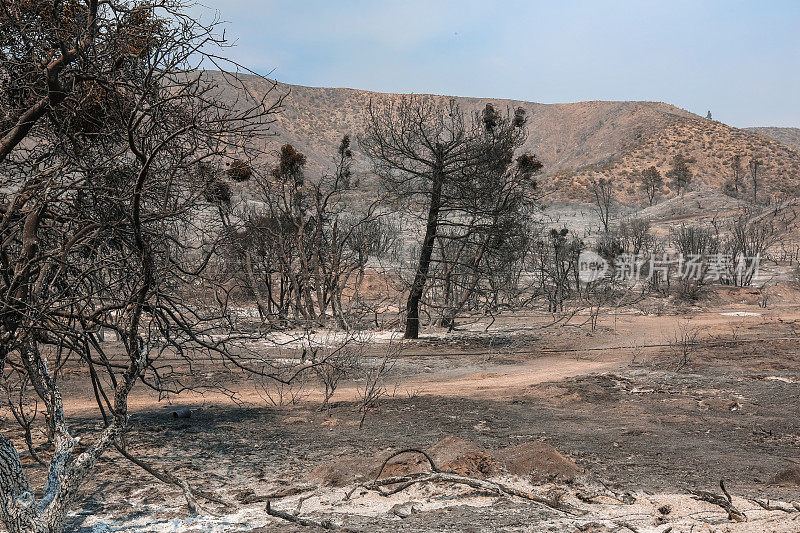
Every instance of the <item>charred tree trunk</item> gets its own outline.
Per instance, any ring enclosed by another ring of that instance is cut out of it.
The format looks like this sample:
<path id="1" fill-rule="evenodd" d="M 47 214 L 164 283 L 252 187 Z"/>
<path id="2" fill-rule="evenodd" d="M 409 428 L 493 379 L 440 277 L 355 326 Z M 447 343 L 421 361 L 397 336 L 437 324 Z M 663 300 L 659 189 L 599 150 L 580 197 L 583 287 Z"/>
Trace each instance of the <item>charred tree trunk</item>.
<path id="1" fill-rule="evenodd" d="M 77 498 L 80 487 L 95 467 L 99 458 L 115 441 L 124 430 L 126 422 L 127 397 L 137 378 L 146 358 L 146 353 L 143 349 L 138 356 L 132 358 L 123 380 L 115 389 L 115 418 L 85 451 L 75 455 L 76 439 L 71 436 L 64 416 L 62 399 L 45 360 L 41 356 L 34 345 L 26 347 L 24 361 L 40 397 L 45 402 L 49 418 L 49 424 L 54 436 L 54 449 L 42 498 L 37 501 L 34 492 L 23 471 L 18 453 L 12 442 L 0 434 L 0 519 L 10 533 L 59 533 L 63 530 L 68 513 Z"/>
<path id="2" fill-rule="evenodd" d="M 441 207 L 443 176 L 442 172 L 436 172 L 433 177 L 425 236 L 421 249 L 416 274 L 410 290 L 406 306 L 406 322 L 404 338 L 409 339 L 417 339 L 419 335 L 419 304 L 425 289 L 439 222 L 439 212 Z"/>
<path id="3" fill-rule="evenodd" d="M 245 264 L 246 278 L 252 292 L 256 301 L 257 306 L 262 322 L 266 322 L 269 326 L 273 327 L 276 325 L 271 312 L 271 307 L 269 299 L 271 297 L 269 283 L 267 283 L 268 294 L 269 298 L 265 299 L 258 285 L 253 268 L 252 255 L 249 250 L 245 250 Z"/>

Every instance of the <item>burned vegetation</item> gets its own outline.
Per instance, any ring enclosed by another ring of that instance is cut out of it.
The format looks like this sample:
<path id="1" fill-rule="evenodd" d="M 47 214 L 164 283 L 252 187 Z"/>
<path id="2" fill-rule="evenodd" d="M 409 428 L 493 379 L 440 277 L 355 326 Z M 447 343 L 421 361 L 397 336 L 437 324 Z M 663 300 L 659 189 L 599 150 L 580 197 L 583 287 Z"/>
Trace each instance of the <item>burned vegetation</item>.
<path id="1" fill-rule="evenodd" d="M 790 385 L 797 383 L 798 263 L 796 176 L 787 178 L 779 195 L 764 182 L 768 160 L 737 155 L 721 190 L 703 189 L 691 153 L 653 158 L 639 171 L 621 176 L 592 173 L 580 203 L 564 203 L 563 179 L 529 149 L 538 122 L 525 106 L 437 97 L 376 95 L 360 102 L 363 121 L 311 152 L 279 128 L 292 91 L 224 57 L 228 44 L 218 20 L 195 16 L 195 6 L 180 0 L 8 0 L 0 6 L 0 521 L 9 533 L 141 529 L 282 530 L 287 527 L 350 531 L 401 530 L 684 531 L 703 525 L 754 523 L 790 532 L 798 511 L 797 424 L 780 413 L 799 407 Z"/>

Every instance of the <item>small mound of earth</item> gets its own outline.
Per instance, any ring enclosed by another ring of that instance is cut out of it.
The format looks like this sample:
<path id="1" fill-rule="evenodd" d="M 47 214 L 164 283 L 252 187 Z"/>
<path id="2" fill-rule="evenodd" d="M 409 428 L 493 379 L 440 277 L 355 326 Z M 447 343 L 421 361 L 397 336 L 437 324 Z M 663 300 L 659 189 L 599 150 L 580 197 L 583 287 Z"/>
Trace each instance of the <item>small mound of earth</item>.
<path id="1" fill-rule="evenodd" d="M 506 472 L 539 482 L 550 481 L 572 482 L 582 471 L 575 461 L 561 454 L 554 448 L 542 442 L 532 441 L 499 450 L 494 454 L 490 454 L 475 443 L 453 436 L 447 436 L 426 451 L 438 469 L 471 477 L 486 478 Z M 430 471 L 430 466 L 426 458 L 418 453 L 409 452 L 392 459 L 380 470 L 384 458 L 339 457 L 314 469 L 308 476 L 309 480 L 323 486 L 342 487 L 355 483 L 371 481 L 377 477 L 386 478 Z"/>
<path id="2" fill-rule="evenodd" d="M 744 287 L 720 286 L 716 286 L 712 289 L 714 301 L 719 305 L 734 304 L 756 305 L 763 297 L 761 292 L 752 288 Z M 753 316 L 749 314 L 721 313 L 722 315 L 731 316 Z"/>
<path id="3" fill-rule="evenodd" d="M 800 486 L 800 464 L 792 463 L 774 476 L 770 482 L 771 485 L 788 486 Z"/>
<path id="4" fill-rule="evenodd" d="M 457 473 L 461 475 L 476 477 L 484 477 L 494 475 L 501 471 L 501 466 L 495 458 L 476 444 L 454 436 L 448 436 L 431 447 L 427 452 L 438 469 Z M 420 454 L 410 452 L 392 459 L 384 468 L 380 474 L 382 478 L 430 471 L 430 466 L 426 458 Z M 373 477 L 377 476 L 378 469 L 371 473 Z"/>
<path id="5" fill-rule="evenodd" d="M 377 469 L 374 461 L 362 458 L 352 457 L 339 457 L 327 463 L 320 465 L 311 471 L 308 476 L 309 481 L 320 484 L 321 486 L 338 487 L 343 487 L 354 483 L 371 481 L 374 477 L 369 477 L 370 472 Z"/>
<path id="6" fill-rule="evenodd" d="M 582 469 L 576 464 L 574 460 L 563 455 L 554 448 L 545 443 L 538 441 L 529 441 L 518 445 L 500 450 L 495 454 L 504 465 L 507 472 L 514 475 L 533 478 L 536 482 L 550 481 L 573 482 Z"/>
<path id="7" fill-rule="evenodd" d="M 497 460 L 474 443 L 462 439 L 454 436 L 448 436 L 433 446 L 429 452 L 438 469 L 451 471 L 464 476 L 484 477 L 500 473 L 500 465 Z"/>

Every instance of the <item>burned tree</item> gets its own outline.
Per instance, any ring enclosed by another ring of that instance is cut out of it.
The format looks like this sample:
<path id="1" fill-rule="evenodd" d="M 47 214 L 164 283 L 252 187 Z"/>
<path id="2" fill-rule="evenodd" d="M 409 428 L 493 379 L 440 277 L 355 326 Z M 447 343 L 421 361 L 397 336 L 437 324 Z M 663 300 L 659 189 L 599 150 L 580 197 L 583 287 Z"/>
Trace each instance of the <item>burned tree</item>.
<path id="1" fill-rule="evenodd" d="M 758 196 L 758 191 L 760 183 L 759 169 L 762 165 L 761 161 L 756 158 L 752 158 L 748 164 L 748 168 L 750 181 L 750 185 L 752 189 L 752 202 L 755 206 L 757 204 Z"/>
<path id="2" fill-rule="evenodd" d="M 725 182 L 725 189 L 734 196 L 738 196 L 743 186 L 743 177 L 744 173 L 742 165 L 742 156 L 736 153 L 731 160 L 731 178 Z"/>
<path id="3" fill-rule="evenodd" d="M 521 268 L 522 264 L 516 259 L 525 252 L 523 246 L 529 221 L 537 199 L 537 186 L 532 177 L 541 167 L 541 163 L 533 156 L 525 153 L 514 159 L 512 151 L 507 154 L 488 155 L 483 166 L 477 168 L 473 175 L 473 183 L 462 183 L 464 190 L 458 204 L 458 211 L 441 218 L 438 253 L 434 254 L 430 279 L 433 292 L 429 306 L 440 314 L 440 326 L 453 329 L 457 315 L 464 309 L 489 311 L 497 306 L 498 291 L 492 289 L 493 278 L 514 267 Z M 494 117 L 495 129 L 508 118 Z M 483 121 L 493 108 L 484 111 Z M 520 276 L 518 271 L 509 273 L 511 277 Z M 504 268 L 499 263 L 510 261 Z M 514 286 L 507 286 L 510 293 Z"/>
<path id="4" fill-rule="evenodd" d="M 662 176 L 658 169 L 654 166 L 651 166 L 641 172 L 640 176 L 642 181 L 640 186 L 647 196 L 648 201 L 648 205 L 652 206 L 656 197 L 665 184 Z"/>
<path id="5" fill-rule="evenodd" d="M 4 385 L 20 392 L 15 383 L 28 384 L 42 409 L 49 439 L 47 485 L 35 491 L 26 477 L 15 444 L 0 434 L 0 518 L 9 532 L 59 532 L 100 457 L 112 447 L 141 465 L 125 448 L 129 394 L 138 382 L 157 391 L 178 392 L 186 387 L 161 359 L 211 353 L 245 367 L 229 349 L 233 339 L 225 334 L 231 323 L 221 285 L 206 268 L 216 247 L 213 231 L 215 211 L 205 201 L 212 185 L 198 169 L 203 164 L 217 166 L 236 158 L 249 159 L 241 140 L 262 135 L 280 105 L 280 98 L 254 99 L 243 89 L 234 103 L 219 99 L 222 84 L 238 89 L 236 77 L 197 71 L 209 61 L 218 62 L 216 49 L 225 42 L 215 34 L 215 24 L 203 25 L 186 15 L 184 3 L 167 0 L 149 4 L 122 1 L 4 2 L 0 14 L 0 109 L 0 169 L 4 185 L 0 198 L 0 368 Z M 78 364 L 88 373 L 103 426 L 94 437 L 81 434 L 82 452 L 66 418 L 58 370 Z M 114 331 L 121 342 L 120 353 L 108 351 L 101 341 L 101 331 Z M 147 470 L 184 488 L 191 507 L 196 504 L 192 491 L 171 474 Z"/>
<path id="6" fill-rule="evenodd" d="M 683 194 L 692 180 L 692 173 L 689 167 L 690 160 L 685 157 L 682 153 L 679 153 L 674 156 L 670 170 L 667 172 L 666 176 L 670 181 L 670 186 L 674 188 L 679 194 Z"/>
<path id="7" fill-rule="evenodd" d="M 226 248 L 230 276 L 242 278 L 240 283 L 254 297 L 262 319 L 271 327 L 282 327 L 291 321 L 305 325 L 327 325 L 329 317 L 334 317 L 339 327 L 348 329 L 358 302 L 368 260 L 387 253 L 392 244 L 391 231 L 377 211 L 378 201 L 372 201 L 363 206 L 346 198 L 354 189 L 351 169 L 352 155 L 349 136 L 344 136 L 338 148 L 333 172 L 313 177 L 306 173 L 306 157 L 289 144 L 281 147 L 276 163 L 267 173 L 254 172 L 252 189 L 254 201 L 239 207 L 234 216 L 240 222 L 227 225 L 230 239 Z"/>
<path id="8" fill-rule="evenodd" d="M 444 221 L 438 241 L 438 247 L 433 257 L 430 278 L 430 293 L 428 306 L 439 315 L 439 326 L 451 329 L 456 326 L 455 321 L 458 314 L 465 310 L 492 313 L 503 303 L 509 304 L 522 293 L 521 281 L 526 257 L 530 249 L 528 215 L 526 210 L 504 204 L 508 198 L 498 204 L 496 217 L 481 219 L 477 217 L 469 219 L 462 227 L 454 228 Z M 496 198 L 500 200 L 511 191 L 504 191 Z"/>
<path id="9" fill-rule="evenodd" d="M 532 271 L 536 274 L 537 284 L 536 288 L 538 294 L 544 295 L 548 305 L 548 312 L 559 312 L 564 310 L 564 303 L 569 296 L 579 291 L 580 283 L 578 276 L 578 259 L 584 244 L 566 228 L 557 229 L 552 227 L 549 231 L 544 231 L 536 242 L 531 257 L 532 263 Z"/>
<path id="10" fill-rule="evenodd" d="M 384 106 L 370 105 L 368 111 L 368 123 L 360 144 L 372 160 L 384 184 L 397 198 L 422 207 L 420 211 L 425 227 L 405 309 L 405 338 L 417 338 L 419 334 L 420 307 L 426 288 L 437 242 L 444 236 L 443 227 L 461 230 L 475 224 L 485 227 L 498 221 L 503 208 L 490 199 L 494 195 L 505 196 L 505 190 L 517 189 L 516 185 L 506 188 L 509 178 L 521 183 L 532 184 L 531 176 L 542 166 L 533 156 L 525 155 L 515 159 L 515 152 L 525 141 L 525 111 L 521 108 L 503 115 L 488 103 L 482 112 L 471 115 L 462 111 L 453 100 L 443 104 L 419 97 L 408 97 Z"/>
<path id="11" fill-rule="evenodd" d="M 683 224 L 674 229 L 670 232 L 670 242 L 680 254 L 678 290 L 680 297 L 690 300 L 696 300 L 705 281 L 709 266 L 709 258 L 718 255 L 720 250 L 720 237 L 714 229 L 701 226 L 687 226 Z"/>
<path id="12" fill-rule="evenodd" d="M 610 229 L 611 215 L 614 204 L 614 183 L 612 178 L 600 178 L 598 179 L 593 179 L 590 184 L 591 190 L 591 198 L 596 212 L 600 220 L 603 231 L 607 233 Z"/>
<path id="13" fill-rule="evenodd" d="M 722 273 L 721 282 L 728 284 L 742 287 L 751 285 L 758 270 L 760 261 L 769 248 L 778 240 L 780 235 L 792 226 L 793 220 L 788 221 L 777 216 L 768 216 L 771 212 L 760 214 L 752 209 L 744 208 L 729 222 L 727 236 L 723 239 L 720 247 L 729 263 L 725 266 L 727 271 Z M 779 214 L 776 209 L 775 215 Z"/>

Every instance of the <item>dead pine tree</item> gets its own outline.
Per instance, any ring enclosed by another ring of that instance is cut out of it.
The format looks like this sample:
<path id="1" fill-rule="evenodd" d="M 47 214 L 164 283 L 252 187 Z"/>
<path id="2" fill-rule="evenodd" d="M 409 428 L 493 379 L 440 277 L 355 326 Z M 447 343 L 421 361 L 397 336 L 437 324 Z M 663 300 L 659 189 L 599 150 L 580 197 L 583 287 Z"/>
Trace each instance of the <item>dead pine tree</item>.
<path id="1" fill-rule="evenodd" d="M 382 105 L 369 103 L 365 134 L 360 139 L 360 145 L 371 159 L 383 184 L 398 202 L 405 201 L 407 205 L 424 207 L 411 209 L 424 221 L 424 231 L 405 307 L 405 338 L 418 339 L 420 326 L 420 304 L 427 289 L 433 254 L 444 223 L 472 217 L 481 202 L 476 196 L 497 194 L 497 188 L 488 186 L 496 176 L 505 175 L 533 184 L 532 175 L 541 168 L 541 163 L 528 153 L 515 158 L 515 154 L 526 139 L 524 108 L 500 114 L 490 103 L 481 111 L 473 114 L 466 113 L 452 100 L 441 102 L 425 97 L 412 96 Z"/>

